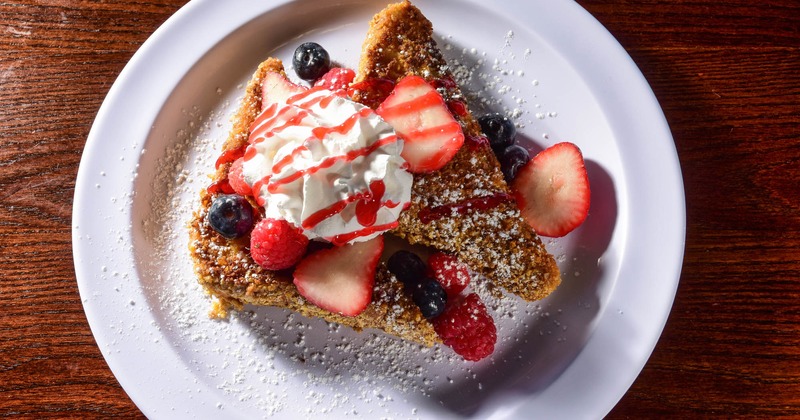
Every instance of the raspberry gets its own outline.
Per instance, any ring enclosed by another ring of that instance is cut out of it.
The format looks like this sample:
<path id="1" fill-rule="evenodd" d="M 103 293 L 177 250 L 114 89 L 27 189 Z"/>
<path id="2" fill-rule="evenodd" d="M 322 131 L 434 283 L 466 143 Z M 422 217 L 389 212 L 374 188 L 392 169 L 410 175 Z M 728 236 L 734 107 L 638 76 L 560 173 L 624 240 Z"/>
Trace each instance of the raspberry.
<path id="1" fill-rule="evenodd" d="M 334 67 L 317 80 L 314 84 L 315 87 L 322 87 L 332 91 L 347 88 L 353 80 L 355 76 L 355 72 L 351 69 Z"/>
<path id="2" fill-rule="evenodd" d="M 255 262 L 264 268 L 270 270 L 280 270 L 295 266 L 304 255 L 308 244 L 308 239 L 296 228 L 284 220 L 264 219 L 257 223 L 251 234 L 251 242 L 250 253 Z"/>
<path id="3" fill-rule="evenodd" d="M 430 256 L 428 260 L 428 274 L 439 282 L 443 287 L 448 295 L 452 297 L 457 295 L 466 288 L 470 281 L 470 275 L 467 266 L 459 261 L 454 256 L 439 252 Z"/>
<path id="4" fill-rule="evenodd" d="M 493 353 L 497 338 L 496 329 L 494 322 L 477 294 L 471 293 L 462 300 L 449 305 L 441 315 L 432 320 L 435 331 L 447 346 L 451 347 L 456 353 L 462 356 L 465 360 L 476 361 L 483 359 Z"/>
<path id="5" fill-rule="evenodd" d="M 243 196 L 252 196 L 252 189 L 244 180 L 242 172 L 243 158 L 237 158 L 231 165 L 228 171 L 228 182 L 232 189 L 237 193 Z"/>

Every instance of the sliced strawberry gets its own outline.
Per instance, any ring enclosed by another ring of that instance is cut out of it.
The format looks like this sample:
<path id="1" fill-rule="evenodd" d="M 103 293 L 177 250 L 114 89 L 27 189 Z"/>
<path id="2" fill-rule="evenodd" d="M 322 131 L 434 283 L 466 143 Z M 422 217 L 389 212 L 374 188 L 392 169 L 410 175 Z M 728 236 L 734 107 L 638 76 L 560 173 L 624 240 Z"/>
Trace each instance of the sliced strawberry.
<path id="1" fill-rule="evenodd" d="M 345 68 L 333 67 L 315 82 L 313 86 L 316 87 L 322 87 L 329 90 L 347 89 L 355 77 L 355 73 L 353 70 Z"/>
<path id="2" fill-rule="evenodd" d="M 383 237 L 379 236 L 364 242 L 357 242 L 338 247 L 320 250 L 307 255 L 297 266 L 294 272 L 294 282 L 300 294 L 314 304 L 323 309 L 346 316 L 357 316 L 371 303 L 376 268 L 383 249 Z"/>
<path id="3" fill-rule="evenodd" d="M 409 164 L 409 170 L 416 173 L 429 172 L 439 169 L 449 162 L 464 142 L 464 135 L 458 122 L 454 119 L 441 95 L 421 77 L 411 75 L 404 78 L 399 81 L 392 92 L 375 111 L 389 123 L 404 140 L 402 156 Z"/>
<path id="4" fill-rule="evenodd" d="M 267 72 L 262 81 L 262 111 L 274 103 L 281 104 L 285 104 L 290 97 L 307 90 L 306 87 L 293 83 L 281 74 L 273 72 Z"/>
<path id="5" fill-rule="evenodd" d="M 540 235 L 551 237 L 562 237 L 580 225 L 587 217 L 590 204 L 590 190 L 588 177 L 580 149 L 572 143 L 564 142 L 553 145 L 539 153 L 519 171 L 512 185 L 515 192 L 522 215 Z"/>

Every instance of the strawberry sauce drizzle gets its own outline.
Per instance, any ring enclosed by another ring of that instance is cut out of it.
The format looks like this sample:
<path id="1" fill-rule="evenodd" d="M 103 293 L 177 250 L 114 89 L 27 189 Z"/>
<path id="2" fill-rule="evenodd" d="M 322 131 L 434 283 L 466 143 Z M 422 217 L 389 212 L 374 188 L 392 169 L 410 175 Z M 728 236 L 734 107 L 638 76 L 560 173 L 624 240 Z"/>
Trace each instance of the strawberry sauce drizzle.
<path id="1" fill-rule="evenodd" d="M 316 86 L 291 97 L 287 100 L 287 104 L 296 106 L 304 109 L 308 109 L 314 105 L 319 104 L 321 108 L 326 109 L 330 104 L 330 103 L 338 97 L 345 97 L 347 93 L 343 90 L 338 90 L 332 91 L 327 95 L 320 95 L 302 103 L 308 97 L 318 92 L 327 90 L 327 88 L 323 86 Z"/>
<path id="2" fill-rule="evenodd" d="M 275 116 L 277 111 L 278 111 L 278 107 L 276 103 L 272 103 L 259 114 L 254 121 L 250 124 L 249 131 L 251 132 L 257 127 L 265 121 Z"/>
<path id="3" fill-rule="evenodd" d="M 494 208 L 505 202 L 510 202 L 514 200 L 513 196 L 506 193 L 500 192 L 492 195 L 467 199 L 454 203 L 444 205 L 425 208 L 419 211 L 418 216 L 422 223 L 427 224 L 435 220 L 452 215 L 454 211 L 459 214 L 464 214 L 471 210 L 477 210 L 482 211 Z"/>
<path id="4" fill-rule="evenodd" d="M 352 84 L 348 87 L 347 92 L 350 97 L 354 97 L 357 93 L 361 93 L 363 102 L 368 106 L 372 108 L 375 108 L 381 104 L 391 93 L 395 86 L 395 82 L 392 80 L 384 78 L 370 78 L 357 83 Z"/>
<path id="5" fill-rule="evenodd" d="M 489 141 L 487 137 L 481 135 L 477 136 L 469 135 L 471 136 L 466 136 L 465 140 L 465 144 L 471 149 L 469 150 L 475 151 L 479 150 L 484 147 L 489 147 Z"/>
<path id="6" fill-rule="evenodd" d="M 293 108 L 287 106 L 280 109 L 273 118 L 264 121 L 259 125 L 252 128 L 248 141 L 252 145 L 257 144 L 271 137 L 275 134 L 287 128 L 299 125 L 302 120 L 308 115 L 308 112 L 304 110 L 297 111 Z M 284 124 L 277 126 L 272 126 L 279 122 L 281 118 L 292 111 L 296 112 L 296 114 L 288 118 Z"/>
<path id="7" fill-rule="evenodd" d="M 349 233 L 338 235 L 325 239 L 337 246 L 342 246 L 357 238 L 367 236 L 377 232 L 382 232 L 390 230 L 398 226 L 400 222 L 395 221 L 381 225 L 375 225 L 356 231 Z"/>
<path id="8" fill-rule="evenodd" d="M 369 227 L 373 225 L 377 219 L 377 214 L 379 210 L 383 205 L 381 201 L 385 192 L 385 183 L 381 180 L 371 181 L 368 191 L 360 191 L 348 196 L 341 200 L 331 205 L 312 214 L 301 222 L 303 229 L 310 230 L 325 220 L 335 215 L 340 213 L 351 203 L 356 202 L 356 206 L 355 211 L 357 220 L 363 227 Z"/>
<path id="9" fill-rule="evenodd" d="M 223 151 L 221 155 L 218 158 L 215 163 L 215 169 L 219 169 L 219 167 L 227 163 L 231 163 L 245 154 L 245 149 L 247 145 L 244 145 L 235 149 L 230 149 Z"/>
<path id="10" fill-rule="evenodd" d="M 369 185 L 369 192 L 365 194 L 363 198 L 356 203 L 355 211 L 357 220 L 362 226 L 367 227 L 374 225 L 377 219 L 377 214 L 382 205 L 382 199 L 386 189 L 384 182 L 380 180 L 372 181 Z"/>
<path id="11" fill-rule="evenodd" d="M 373 144 L 336 156 L 330 156 L 323 159 L 316 165 L 296 171 L 290 175 L 277 180 L 271 178 L 292 163 L 297 156 L 308 150 L 307 143 L 314 140 L 320 141 L 334 133 L 345 135 L 353 130 L 360 119 L 371 115 L 375 112 L 369 108 L 363 108 L 338 125 L 331 127 L 316 127 L 312 129 L 312 136 L 274 164 L 271 173 L 253 184 L 252 190 L 258 193 L 265 185 L 270 193 L 277 193 L 281 185 L 290 183 L 302 177 L 332 166 L 339 161 L 352 161 L 359 157 L 366 156 L 383 146 L 397 141 L 398 137 L 394 135 L 377 140 Z M 397 227 L 398 222 L 375 226 L 380 207 L 393 208 L 403 204 L 406 209 L 410 203 L 404 203 L 388 201 L 382 202 L 386 187 L 382 180 L 377 180 L 370 183 L 369 190 L 355 193 L 305 218 L 301 223 L 303 229 L 310 230 L 325 220 L 342 212 L 351 203 L 356 202 L 355 212 L 356 220 L 365 228 L 356 231 L 328 238 L 334 245 L 342 245 L 356 238 Z M 274 103 L 260 114 L 251 126 L 250 144 L 254 145 L 273 136 L 275 132 L 301 123 L 311 107 L 318 104 L 322 108 L 326 108 L 338 97 L 347 96 L 346 90 L 337 90 L 328 95 L 321 95 L 308 99 L 312 94 L 326 89 L 322 87 L 313 87 L 305 91 L 294 95 L 287 100 L 287 105 L 279 109 Z M 245 160 L 251 160 L 257 153 L 254 147 L 248 147 L 244 155 Z M 301 109 L 280 126 L 272 127 L 296 108 Z M 259 194 L 255 200 L 263 207 L 267 201 Z"/>
<path id="12" fill-rule="evenodd" d="M 372 114 L 374 112 L 369 108 L 364 107 L 358 113 L 354 114 L 349 117 L 340 125 L 332 127 L 316 127 L 312 130 L 312 134 L 318 139 L 321 140 L 331 133 L 337 133 L 343 135 L 351 131 L 360 118 L 366 117 Z"/>
<path id="13" fill-rule="evenodd" d="M 460 118 L 464 118 L 468 114 L 468 110 L 465 102 L 458 100 L 450 100 L 446 102 L 446 103 L 449 110 L 453 115 Z"/>
<path id="14" fill-rule="evenodd" d="M 389 136 L 375 142 L 371 145 L 363 148 L 350 151 L 343 155 L 332 156 L 324 158 L 316 165 L 303 169 L 299 170 L 292 174 L 283 178 L 269 182 L 267 189 L 271 193 L 276 193 L 281 185 L 293 182 L 303 176 L 312 174 L 322 169 L 329 168 L 339 161 L 342 160 L 349 162 L 359 157 L 370 155 L 375 150 L 380 147 L 397 141 L 397 136 Z"/>
<path id="15" fill-rule="evenodd" d="M 271 177 L 272 176 L 268 175 L 263 178 L 255 182 L 252 187 L 253 194 L 256 195 L 256 201 L 259 205 L 264 206 L 266 205 L 266 199 L 262 197 L 259 193 L 264 185 L 267 185 Z"/>
<path id="16" fill-rule="evenodd" d="M 207 187 L 206 191 L 210 194 L 216 194 L 220 193 L 225 194 L 231 194 L 235 193 L 234 189 L 231 187 L 229 182 L 227 178 L 220 180 L 216 181 Z"/>

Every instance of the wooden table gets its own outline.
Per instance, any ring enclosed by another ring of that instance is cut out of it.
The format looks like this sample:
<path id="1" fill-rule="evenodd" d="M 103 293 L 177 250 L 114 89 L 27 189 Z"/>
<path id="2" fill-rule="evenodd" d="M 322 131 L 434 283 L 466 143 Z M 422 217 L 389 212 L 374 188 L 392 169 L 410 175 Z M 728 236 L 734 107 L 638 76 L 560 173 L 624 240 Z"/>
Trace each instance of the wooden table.
<path id="1" fill-rule="evenodd" d="M 613 418 L 654 416 L 800 416 L 800 68 L 800 3 L 790 0 L 584 1 L 579 2 L 613 33 L 640 67 L 661 103 L 674 136 L 684 176 L 688 219 L 686 252 L 679 290 L 665 331 L 645 369 L 609 417 Z M 78 293 L 71 254 L 71 207 L 75 178 L 84 143 L 100 103 L 126 62 L 152 32 L 185 2 L 181 0 L 123 0 L 107 2 L 84 0 L 25 0 L 0 3 L 0 294 L 5 311 L 0 322 L 0 415 L 75 417 L 98 416 L 142 416 L 110 372 L 89 330 Z"/>

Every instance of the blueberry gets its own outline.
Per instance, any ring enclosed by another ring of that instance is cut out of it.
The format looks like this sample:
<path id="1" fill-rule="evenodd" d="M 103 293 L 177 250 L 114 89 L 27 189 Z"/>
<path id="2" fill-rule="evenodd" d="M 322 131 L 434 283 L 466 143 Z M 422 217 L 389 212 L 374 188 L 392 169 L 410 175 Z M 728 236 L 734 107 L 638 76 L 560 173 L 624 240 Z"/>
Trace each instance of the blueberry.
<path id="1" fill-rule="evenodd" d="M 389 259 L 387 263 L 389 270 L 400 280 L 409 287 L 413 286 L 423 278 L 426 270 L 426 266 L 419 256 L 409 251 L 403 250 L 394 253 Z"/>
<path id="2" fill-rule="evenodd" d="M 424 278 L 413 291 L 412 299 L 419 308 L 425 318 L 430 319 L 437 317 L 444 311 L 447 300 L 447 294 L 439 282 L 431 278 Z"/>
<path id="3" fill-rule="evenodd" d="M 330 58 L 328 53 L 323 47 L 316 43 L 312 42 L 308 42 L 301 45 L 295 50 L 293 58 L 293 65 L 296 72 L 299 77 L 304 80 L 313 82 L 325 74 L 330 68 Z"/>
<path id="4" fill-rule="evenodd" d="M 242 196 L 233 194 L 229 195 L 220 195 L 215 198 L 209 210 L 208 217 L 209 225 L 222 236 L 228 239 L 233 239 L 241 237 L 247 234 L 251 229 L 253 225 L 253 209 L 249 202 Z"/>
<path id="5" fill-rule="evenodd" d="M 484 134 L 489 138 L 490 144 L 495 153 L 498 155 L 509 146 L 513 145 L 516 134 L 516 129 L 513 122 L 506 117 L 500 114 L 490 114 L 479 117 L 478 121 Z"/>
<path id="6" fill-rule="evenodd" d="M 507 181 L 510 182 L 515 178 L 518 172 L 530 159 L 529 152 L 524 148 L 518 145 L 513 145 L 506 148 L 499 157 L 499 160 L 501 165 L 501 169 Z"/>

